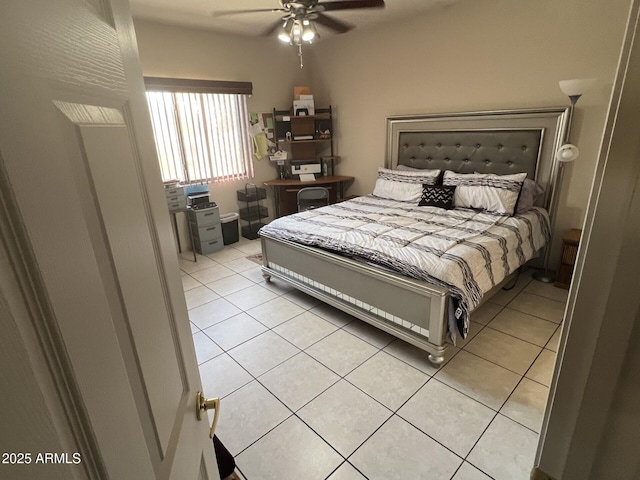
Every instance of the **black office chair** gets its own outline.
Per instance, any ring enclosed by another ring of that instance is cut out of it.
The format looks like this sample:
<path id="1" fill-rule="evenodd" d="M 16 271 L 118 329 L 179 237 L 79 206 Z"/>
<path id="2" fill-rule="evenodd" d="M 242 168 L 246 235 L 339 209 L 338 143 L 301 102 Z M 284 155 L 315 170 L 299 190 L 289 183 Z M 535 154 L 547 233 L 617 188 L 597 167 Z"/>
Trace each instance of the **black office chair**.
<path id="1" fill-rule="evenodd" d="M 297 193 L 297 198 L 298 212 L 309 210 L 325 206 L 329 204 L 329 192 L 327 188 L 323 187 L 307 187 L 300 189 Z"/>

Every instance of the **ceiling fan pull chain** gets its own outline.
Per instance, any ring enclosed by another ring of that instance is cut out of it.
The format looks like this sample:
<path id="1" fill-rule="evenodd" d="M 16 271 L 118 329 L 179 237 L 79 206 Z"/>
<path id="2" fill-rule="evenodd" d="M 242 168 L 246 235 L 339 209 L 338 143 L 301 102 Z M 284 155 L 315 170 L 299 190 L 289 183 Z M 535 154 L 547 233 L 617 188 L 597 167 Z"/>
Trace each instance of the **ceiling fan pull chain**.
<path id="1" fill-rule="evenodd" d="M 302 70 L 303 66 L 303 59 L 302 48 L 302 44 L 298 44 L 298 55 L 300 59 L 300 67 Z"/>

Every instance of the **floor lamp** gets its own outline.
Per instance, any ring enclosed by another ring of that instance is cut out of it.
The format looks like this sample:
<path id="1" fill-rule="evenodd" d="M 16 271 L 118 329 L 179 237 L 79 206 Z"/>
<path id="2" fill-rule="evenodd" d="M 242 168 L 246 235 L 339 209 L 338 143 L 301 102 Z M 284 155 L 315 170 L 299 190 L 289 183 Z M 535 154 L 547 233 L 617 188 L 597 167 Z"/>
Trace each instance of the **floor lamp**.
<path id="1" fill-rule="evenodd" d="M 562 188 L 565 164 L 574 161 L 579 156 L 579 151 L 577 147 L 569 142 L 569 138 L 575 104 L 582 95 L 595 81 L 595 79 L 573 79 L 559 81 L 559 86 L 562 92 L 569 97 L 571 104 L 568 115 L 567 126 L 562 146 L 556 151 L 555 158 L 558 163 L 558 172 L 549 212 L 551 237 L 548 244 L 545 249 L 543 269 L 537 271 L 533 274 L 533 278 L 544 283 L 550 283 L 555 281 L 555 272 L 549 270 L 549 259 L 555 233 L 555 223 L 561 188 Z"/>

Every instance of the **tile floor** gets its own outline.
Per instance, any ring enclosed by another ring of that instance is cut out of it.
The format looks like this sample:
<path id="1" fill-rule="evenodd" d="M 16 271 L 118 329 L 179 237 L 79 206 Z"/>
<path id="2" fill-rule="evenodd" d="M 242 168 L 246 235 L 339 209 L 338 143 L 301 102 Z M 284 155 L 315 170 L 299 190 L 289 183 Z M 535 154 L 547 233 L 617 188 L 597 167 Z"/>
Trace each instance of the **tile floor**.
<path id="1" fill-rule="evenodd" d="M 333 480 L 383 479 L 478 480 L 491 478 L 508 480 L 529 478 L 549 387 L 567 292 L 531 279 L 528 272 L 521 274 L 515 289 L 500 292 L 473 314 L 470 338 L 449 349 L 446 364 L 437 371 L 430 365 L 424 352 L 289 287 L 276 280 L 266 284 L 257 265 L 245 257 L 260 252 L 260 242 L 243 239 L 218 253 L 199 257 L 195 264 L 188 253 L 180 258 L 182 278 L 204 390 L 223 398 L 217 435 L 236 458 L 239 472 L 248 480 L 326 479 Z"/>

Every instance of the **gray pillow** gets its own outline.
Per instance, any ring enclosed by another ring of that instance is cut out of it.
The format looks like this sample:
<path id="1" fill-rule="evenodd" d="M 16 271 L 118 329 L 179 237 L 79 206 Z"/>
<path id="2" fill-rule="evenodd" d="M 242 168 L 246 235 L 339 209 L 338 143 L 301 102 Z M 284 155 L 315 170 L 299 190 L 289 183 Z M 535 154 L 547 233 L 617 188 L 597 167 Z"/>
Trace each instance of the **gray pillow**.
<path id="1" fill-rule="evenodd" d="M 534 181 L 527 178 L 524 181 L 516 206 L 515 213 L 520 214 L 525 213 L 533 207 L 538 197 L 544 193 L 544 189 Z"/>

